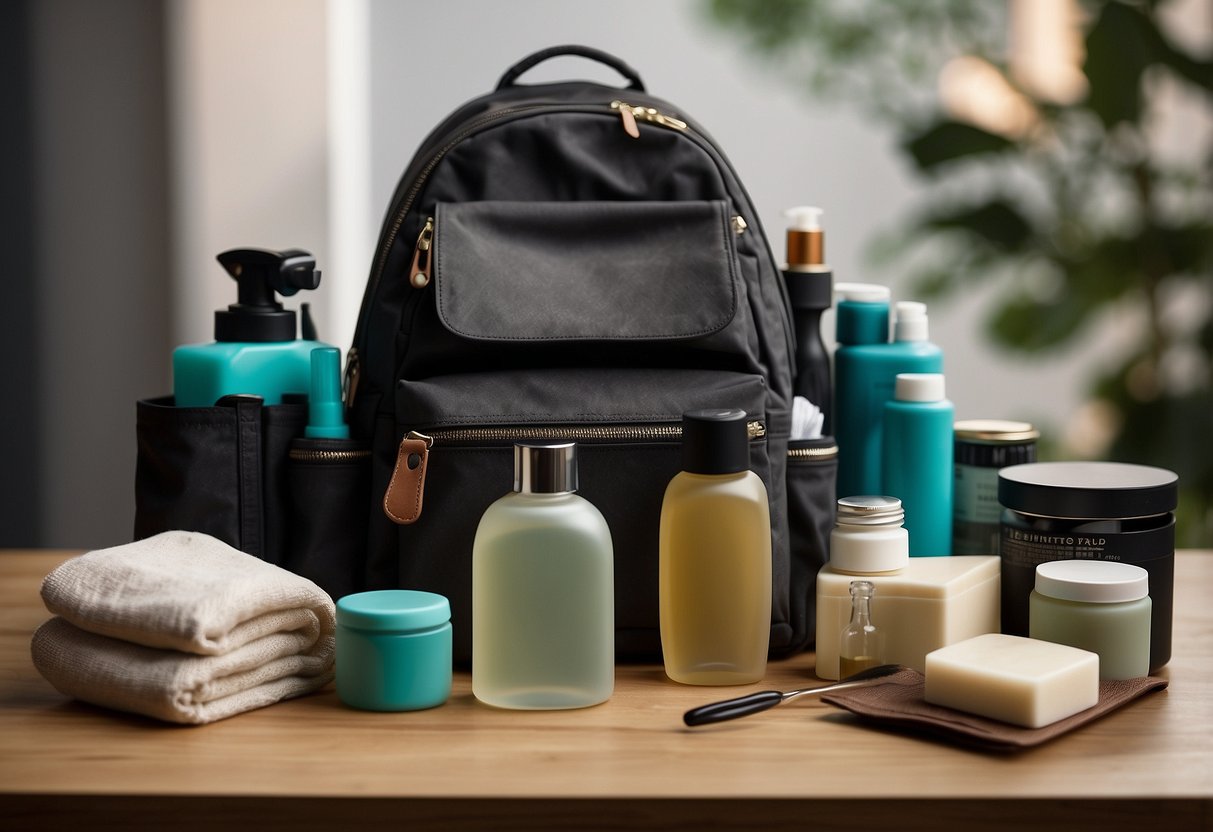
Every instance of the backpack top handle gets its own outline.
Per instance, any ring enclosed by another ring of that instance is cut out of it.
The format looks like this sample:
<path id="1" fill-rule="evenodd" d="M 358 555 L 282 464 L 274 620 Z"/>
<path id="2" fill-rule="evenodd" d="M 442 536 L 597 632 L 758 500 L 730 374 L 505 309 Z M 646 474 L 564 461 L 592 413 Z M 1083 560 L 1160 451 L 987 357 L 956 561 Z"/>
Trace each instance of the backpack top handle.
<path id="1" fill-rule="evenodd" d="M 594 48 L 580 45 L 560 45 L 540 50 L 522 59 L 503 74 L 496 87 L 497 91 L 514 86 L 519 76 L 538 64 L 551 58 L 566 55 L 581 56 L 604 64 L 615 70 L 630 82 L 626 88 L 645 92 L 645 87 L 638 73 L 624 61 L 610 54 Z"/>

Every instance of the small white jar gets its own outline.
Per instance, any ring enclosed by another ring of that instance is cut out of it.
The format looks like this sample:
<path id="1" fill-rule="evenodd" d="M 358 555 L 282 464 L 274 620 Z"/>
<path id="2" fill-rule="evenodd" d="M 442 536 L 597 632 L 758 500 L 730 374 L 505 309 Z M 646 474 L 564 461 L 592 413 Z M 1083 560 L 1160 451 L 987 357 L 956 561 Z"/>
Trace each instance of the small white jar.
<path id="1" fill-rule="evenodd" d="M 905 568 L 909 562 L 909 539 L 907 530 L 903 527 L 904 511 L 900 498 L 886 496 L 858 496 L 841 498 L 837 502 L 837 524 L 831 533 L 830 567 L 839 572 L 857 575 L 894 574 Z"/>

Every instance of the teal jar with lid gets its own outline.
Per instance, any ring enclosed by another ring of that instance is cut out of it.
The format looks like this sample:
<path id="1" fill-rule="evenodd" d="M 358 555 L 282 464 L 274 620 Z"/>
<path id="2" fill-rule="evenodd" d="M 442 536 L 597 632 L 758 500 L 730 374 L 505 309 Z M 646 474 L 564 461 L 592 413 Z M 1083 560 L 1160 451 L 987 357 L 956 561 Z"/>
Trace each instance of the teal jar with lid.
<path id="1" fill-rule="evenodd" d="M 354 708 L 376 711 L 418 710 L 442 705 L 450 696 L 452 676 L 452 632 L 449 600 L 442 595 L 414 590 L 380 590 L 344 596 L 336 604 L 336 671 L 337 693 L 342 702 Z"/>
<path id="2" fill-rule="evenodd" d="M 1148 573 L 1144 568 L 1125 563 L 1093 560 L 1064 560 L 1038 564 L 1034 587 L 1029 599 L 1029 634 L 1031 638 L 1063 644 L 1099 654 L 1099 675 L 1101 680 L 1123 680 L 1148 675 L 1150 668 L 1152 602 L 1149 596 Z"/>

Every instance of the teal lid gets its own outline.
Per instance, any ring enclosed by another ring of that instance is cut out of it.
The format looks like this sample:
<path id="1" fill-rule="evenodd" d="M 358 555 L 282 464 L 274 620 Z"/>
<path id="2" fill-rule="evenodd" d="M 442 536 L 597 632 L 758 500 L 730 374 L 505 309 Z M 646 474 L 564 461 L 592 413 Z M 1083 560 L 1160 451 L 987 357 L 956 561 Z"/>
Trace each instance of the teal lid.
<path id="1" fill-rule="evenodd" d="M 874 284 L 848 283 L 837 283 L 835 287 L 835 293 L 839 300 L 836 311 L 836 340 L 843 345 L 883 344 L 888 342 L 890 293 L 887 287 Z"/>
<path id="2" fill-rule="evenodd" d="M 336 618 L 339 625 L 365 630 L 386 631 L 410 631 L 427 629 L 439 626 L 450 620 L 450 606 L 447 598 L 439 594 L 414 590 L 380 590 L 352 594 L 341 598 L 336 605 Z"/>

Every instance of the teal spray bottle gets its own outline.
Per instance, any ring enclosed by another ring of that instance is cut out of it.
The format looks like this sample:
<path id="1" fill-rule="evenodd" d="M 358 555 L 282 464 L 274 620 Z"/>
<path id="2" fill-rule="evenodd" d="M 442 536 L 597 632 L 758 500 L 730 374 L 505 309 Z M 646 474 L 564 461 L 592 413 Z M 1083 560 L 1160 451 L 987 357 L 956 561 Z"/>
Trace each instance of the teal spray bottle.
<path id="1" fill-rule="evenodd" d="M 284 394 L 308 394 L 311 381 L 311 350 L 329 346 L 311 338 L 296 339 L 296 312 L 284 309 L 274 295 L 291 296 L 302 290 L 313 290 L 319 285 L 320 274 L 310 253 L 296 249 L 274 251 L 259 249 L 233 249 L 218 255 L 218 261 L 238 284 L 238 302 L 215 313 L 215 343 L 178 346 L 173 355 L 174 401 L 178 407 L 209 407 L 228 394 L 258 395 L 266 405 L 282 404 Z M 305 313 L 305 335 L 312 329 Z"/>

